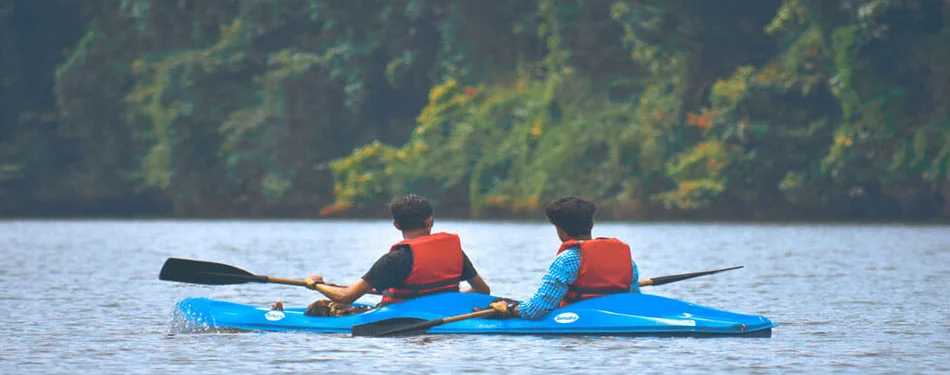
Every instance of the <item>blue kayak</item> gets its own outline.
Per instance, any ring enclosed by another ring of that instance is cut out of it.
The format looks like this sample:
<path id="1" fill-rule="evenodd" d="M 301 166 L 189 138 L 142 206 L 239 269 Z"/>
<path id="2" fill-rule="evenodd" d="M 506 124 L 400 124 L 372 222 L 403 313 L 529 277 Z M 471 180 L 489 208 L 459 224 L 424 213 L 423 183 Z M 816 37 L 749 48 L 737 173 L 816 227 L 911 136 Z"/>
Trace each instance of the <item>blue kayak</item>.
<path id="1" fill-rule="evenodd" d="M 556 309 L 540 320 L 474 318 L 432 327 L 427 334 L 516 334 L 549 335 L 692 336 L 696 337 L 713 336 L 769 337 L 775 324 L 763 316 L 742 314 L 720 310 L 655 295 L 628 293 L 594 298 Z M 305 308 L 287 308 L 283 311 L 271 311 L 268 306 L 254 306 L 204 298 L 190 298 L 179 301 L 177 308 L 189 323 L 215 328 L 268 331 L 303 331 L 329 333 L 350 333 L 353 326 L 392 318 L 414 318 L 431 320 L 471 313 L 473 308 L 487 306 L 493 297 L 474 293 L 442 293 L 390 305 L 355 315 L 343 317 L 312 317 L 304 315 Z"/>

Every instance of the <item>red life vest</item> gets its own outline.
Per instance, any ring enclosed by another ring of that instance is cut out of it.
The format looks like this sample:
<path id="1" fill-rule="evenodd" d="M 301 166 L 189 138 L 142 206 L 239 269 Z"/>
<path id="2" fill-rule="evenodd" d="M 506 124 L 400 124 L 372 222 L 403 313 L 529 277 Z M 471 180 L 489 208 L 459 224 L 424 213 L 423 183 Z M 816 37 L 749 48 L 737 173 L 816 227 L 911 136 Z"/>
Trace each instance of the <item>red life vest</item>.
<path id="1" fill-rule="evenodd" d="M 568 291 L 560 303 L 560 307 L 585 299 L 605 295 L 629 292 L 633 277 L 632 257 L 629 246 L 623 242 L 614 238 L 597 238 L 591 240 L 581 241 L 571 240 L 563 242 L 557 253 L 557 255 L 569 248 L 579 245 L 581 260 L 580 268 L 575 282 L 570 285 Z"/>
<path id="2" fill-rule="evenodd" d="M 393 245 L 390 251 L 394 251 L 402 245 L 408 245 L 413 256 L 412 269 L 402 285 L 390 288 L 383 292 L 382 304 L 389 304 L 426 295 L 445 292 L 458 291 L 463 269 L 464 255 L 458 235 L 446 233 L 437 233 L 401 241 Z"/>

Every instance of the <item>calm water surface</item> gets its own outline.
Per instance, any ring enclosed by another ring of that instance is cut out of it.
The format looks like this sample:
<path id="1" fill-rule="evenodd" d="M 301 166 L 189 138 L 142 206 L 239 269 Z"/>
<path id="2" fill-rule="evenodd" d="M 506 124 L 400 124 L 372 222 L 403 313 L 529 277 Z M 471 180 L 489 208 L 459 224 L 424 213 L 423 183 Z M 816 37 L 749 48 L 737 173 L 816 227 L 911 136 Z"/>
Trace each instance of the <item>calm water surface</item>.
<path id="1" fill-rule="evenodd" d="M 317 272 L 333 282 L 349 283 L 357 279 L 400 235 L 386 222 L 54 221 L 0 221 L 0 368 L 2 373 L 317 373 L 321 374 L 440 373 L 785 373 L 950 373 L 950 226 L 848 225 L 598 224 L 594 235 L 619 237 L 631 243 L 643 278 L 744 264 L 745 269 L 648 289 L 644 291 L 731 311 L 765 315 L 779 324 L 769 339 L 735 339 L 489 336 L 468 335 L 378 339 L 307 333 L 199 332 L 183 330 L 173 316 L 174 302 L 185 297 L 202 296 L 263 305 L 280 298 L 290 305 L 304 305 L 316 298 L 313 291 L 289 286 L 256 284 L 210 288 L 158 281 L 157 274 L 166 257 L 196 258 L 232 264 L 262 275 L 298 278 Z M 532 293 L 558 245 L 552 227 L 543 223 L 439 221 L 435 230 L 460 232 L 466 251 L 495 294 L 522 299 Z"/>

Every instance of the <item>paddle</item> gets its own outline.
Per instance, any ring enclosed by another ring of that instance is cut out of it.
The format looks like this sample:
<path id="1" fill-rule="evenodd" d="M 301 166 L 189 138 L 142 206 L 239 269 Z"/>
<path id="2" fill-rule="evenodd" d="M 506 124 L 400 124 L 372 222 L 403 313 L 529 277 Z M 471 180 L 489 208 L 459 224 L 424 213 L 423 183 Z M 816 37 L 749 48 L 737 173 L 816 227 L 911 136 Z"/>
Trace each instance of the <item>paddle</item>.
<path id="1" fill-rule="evenodd" d="M 735 266 L 716 270 L 698 272 L 664 276 L 649 279 L 639 282 L 639 286 L 656 286 L 693 278 L 722 272 L 742 268 L 745 266 Z"/>
<path id="2" fill-rule="evenodd" d="M 353 326 L 352 331 L 352 336 L 372 336 L 376 337 L 408 335 L 423 334 L 431 328 L 440 325 L 473 318 L 492 316 L 498 312 L 490 308 L 471 313 L 452 317 L 431 320 L 427 320 L 414 318 L 394 318 Z"/>
<path id="3" fill-rule="evenodd" d="M 452 317 L 430 320 L 414 318 L 394 318 L 353 326 L 351 330 L 353 336 L 368 336 L 379 337 L 423 334 L 433 327 L 445 324 L 473 318 L 486 317 L 498 312 L 491 309 L 487 309 L 471 313 Z M 664 276 L 640 281 L 639 286 L 654 286 L 666 284 L 693 278 L 741 268 L 745 266 L 737 266 L 728 268 L 707 271 Z"/>
<path id="4" fill-rule="evenodd" d="M 305 280 L 280 278 L 253 274 L 245 270 L 229 265 L 205 261 L 177 258 L 168 258 L 161 269 L 159 277 L 160 280 L 209 285 L 231 285 L 255 282 L 260 283 L 273 283 L 307 287 Z M 341 286 L 336 284 L 324 283 L 333 286 Z M 371 294 L 380 294 L 374 290 Z"/>

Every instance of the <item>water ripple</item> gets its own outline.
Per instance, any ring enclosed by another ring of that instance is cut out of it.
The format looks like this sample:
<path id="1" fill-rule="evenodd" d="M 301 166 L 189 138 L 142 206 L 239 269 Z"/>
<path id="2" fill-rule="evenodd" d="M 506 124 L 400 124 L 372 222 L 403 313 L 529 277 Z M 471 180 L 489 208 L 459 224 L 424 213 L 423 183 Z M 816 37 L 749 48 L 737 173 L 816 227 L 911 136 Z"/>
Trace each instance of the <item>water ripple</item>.
<path id="1" fill-rule="evenodd" d="M 263 305 L 278 298 L 291 305 L 305 305 L 317 297 L 305 288 L 255 284 L 215 287 L 176 284 L 157 280 L 158 269 L 167 256 L 206 259 L 236 265 L 256 273 L 284 277 L 301 277 L 318 272 L 335 282 L 348 283 L 359 278 L 377 256 L 400 238 L 388 221 L 3 221 L 0 225 L 4 254 L 0 259 L 0 334 L 5 340 L 0 352 L 0 368 L 13 373 L 281 373 L 364 374 L 397 373 L 451 374 L 524 373 L 750 374 L 889 373 L 940 374 L 950 372 L 950 323 L 945 317 L 950 300 L 945 281 L 950 274 L 950 230 L 941 226 L 609 223 L 598 224 L 594 234 L 619 237 L 630 242 L 644 278 L 742 264 L 745 269 L 644 290 L 653 293 L 723 309 L 768 316 L 780 324 L 769 339 L 714 339 L 447 335 L 383 339 L 354 338 L 344 334 L 270 333 L 215 329 L 208 324 L 193 324 L 173 307 L 182 298 L 201 296 Z M 468 255 L 497 294 L 523 299 L 533 292 L 558 244 L 548 223 L 439 221 L 437 229 L 460 233 Z"/>

